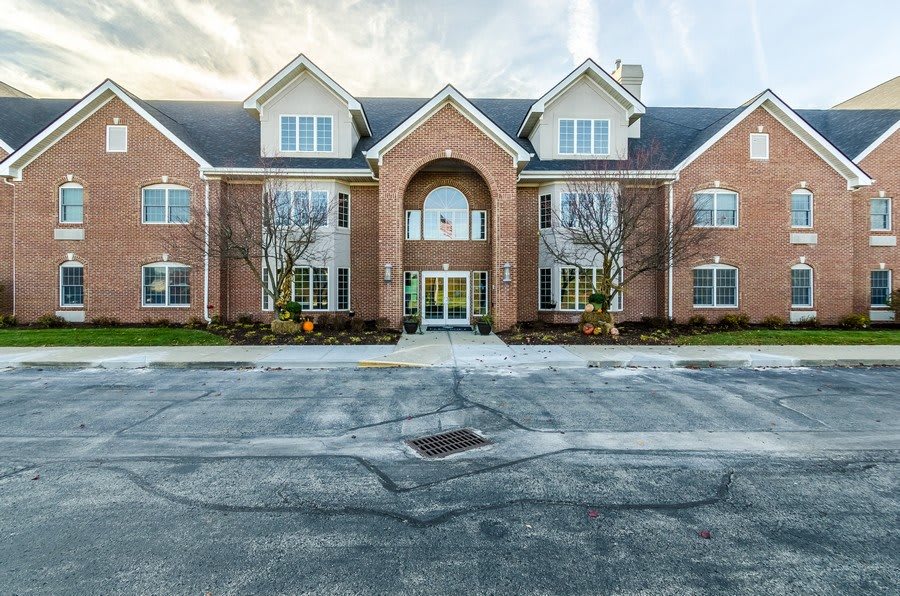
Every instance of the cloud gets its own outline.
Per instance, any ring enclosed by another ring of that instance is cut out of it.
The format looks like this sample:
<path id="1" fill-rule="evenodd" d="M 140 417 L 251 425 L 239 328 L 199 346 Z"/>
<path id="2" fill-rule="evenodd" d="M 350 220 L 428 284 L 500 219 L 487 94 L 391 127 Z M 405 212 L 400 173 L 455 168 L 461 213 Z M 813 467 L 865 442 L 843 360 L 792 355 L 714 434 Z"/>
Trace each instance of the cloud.
<path id="1" fill-rule="evenodd" d="M 751 28 L 753 39 L 753 43 L 754 57 L 758 76 L 762 85 L 769 85 L 769 75 L 767 62 L 761 33 L 756 0 L 748 0 L 750 12 Z"/>
<path id="2" fill-rule="evenodd" d="M 588 58 L 595 58 L 599 57 L 598 42 L 598 29 L 597 24 L 599 17 L 596 4 L 590 0 L 570 0 L 568 18 L 569 32 L 567 38 L 567 48 L 571 56 L 574 65 L 578 65 Z"/>

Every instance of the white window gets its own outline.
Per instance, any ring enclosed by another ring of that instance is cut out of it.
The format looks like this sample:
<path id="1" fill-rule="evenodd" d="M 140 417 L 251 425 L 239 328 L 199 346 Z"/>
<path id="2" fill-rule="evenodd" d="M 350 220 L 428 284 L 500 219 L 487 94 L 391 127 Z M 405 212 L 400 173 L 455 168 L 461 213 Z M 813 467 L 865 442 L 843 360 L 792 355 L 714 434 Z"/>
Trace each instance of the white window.
<path id="1" fill-rule="evenodd" d="M 559 119 L 559 154 L 594 155 L 608 155 L 610 143 L 610 121 L 606 119 Z"/>
<path id="2" fill-rule="evenodd" d="M 84 283 L 83 266 L 81 263 L 73 261 L 66 261 L 60 267 L 60 306 L 65 307 L 84 307 Z"/>
<path id="3" fill-rule="evenodd" d="M 752 133 L 750 136 L 750 158 L 757 160 L 765 160 L 769 159 L 769 135 L 765 133 Z"/>
<path id="4" fill-rule="evenodd" d="M 331 152 L 333 144 L 333 129 L 331 116 L 282 115 L 280 119 L 280 147 L 282 152 Z"/>
<path id="5" fill-rule="evenodd" d="M 350 268 L 337 268 L 337 310 L 350 310 Z"/>
<path id="6" fill-rule="evenodd" d="M 472 289 L 473 295 L 473 307 L 472 314 L 475 316 L 482 316 L 487 315 L 489 311 L 488 290 L 488 272 L 484 271 L 475 271 L 472 273 L 473 279 Z"/>
<path id="7" fill-rule="evenodd" d="M 328 192 L 323 190 L 304 191 L 275 191 L 275 199 L 276 221 L 278 225 L 283 226 L 295 225 L 304 226 L 323 227 L 328 225 Z"/>
<path id="8" fill-rule="evenodd" d="M 142 281 L 143 293 L 142 304 L 146 307 L 186 307 L 190 305 L 190 268 L 186 265 L 175 263 L 162 262 L 142 266 Z"/>
<path id="9" fill-rule="evenodd" d="M 128 130 L 127 126 L 121 125 L 108 125 L 106 128 L 106 152 L 127 152 L 128 136 Z"/>
<path id="10" fill-rule="evenodd" d="M 570 228 L 587 229 L 593 228 L 598 229 L 604 228 L 608 231 L 613 231 L 617 218 L 615 193 L 610 190 L 605 192 L 583 193 L 575 193 L 569 192 L 561 193 L 561 211 L 560 216 L 562 225 Z"/>
<path id="11" fill-rule="evenodd" d="M 304 310 L 324 311 L 329 309 L 328 290 L 328 269 L 319 267 L 298 267 L 294 269 L 293 300 L 299 303 Z"/>
<path id="12" fill-rule="evenodd" d="M 870 231 L 891 231 L 891 198 L 874 198 L 870 200 Z"/>
<path id="13" fill-rule="evenodd" d="M 701 227 L 738 227 L 738 195 L 732 191 L 712 190 L 706 190 L 693 194 L 694 212 L 694 225 Z"/>
<path id="14" fill-rule="evenodd" d="M 471 211 L 471 240 L 487 240 L 487 226 L 486 211 Z"/>
<path id="15" fill-rule="evenodd" d="M 803 264 L 798 264 L 791 267 L 791 306 L 794 308 L 809 308 L 813 306 L 813 271 L 810 266 Z"/>
<path id="16" fill-rule="evenodd" d="M 83 189 L 81 185 L 76 183 L 66 183 L 61 186 L 59 190 L 59 219 L 60 223 L 83 223 Z"/>
<path id="17" fill-rule="evenodd" d="M 338 201 L 337 226 L 341 228 L 349 228 L 350 214 L 350 196 L 345 193 L 338 193 Z"/>
<path id="18" fill-rule="evenodd" d="M 725 265 L 708 265 L 699 267 L 693 269 L 693 300 L 695 308 L 704 307 L 718 308 L 723 307 L 738 307 L 738 272 L 736 268 Z"/>
<path id="19" fill-rule="evenodd" d="M 469 223 L 468 202 L 463 193 L 455 188 L 446 186 L 437 188 L 429 193 L 424 202 L 424 240 L 469 240 Z"/>
<path id="20" fill-rule="evenodd" d="M 406 212 L 406 240 L 421 240 L 421 211 L 417 210 L 411 210 Z"/>
<path id="21" fill-rule="evenodd" d="M 813 227 L 813 197 L 812 193 L 806 190 L 795 190 L 791 196 L 791 226 L 797 228 L 809 228 Z"/>
<path id="22" fill-rule="evenodd" d="M 413 316 L 418 315 L 419 309 L 419 273 L 407 271 L 404 274 L 404 316 Z"/>
<path id="23" fill-rule="evenodd" d="M 552 227 L 552 196 L 549 194 L 545 194 L 539 196 L 539 229 L 547 229 Z"/>
<path id="24" fill-rule="evenodd" d="M 142 222 L 149 224 L 170 224 L 187 223 L 190 218 L 190 191 L 186 188 L 173 185 L 153 185 L 142 189 Z"/>
<path id="25" fill-rule="evenodd" d="M 883 308 L 887 306 L 888 299 L 891 293 L 891 270 L 876 270 L 870 272 L 870 305 L 874 308 Z"/>
<path id="26" fill-rule="evenodd" d="M 268 288 L 270 281 L 270 276 L 269 269 L 263 265 L 262 274 L 262 278 L 263 284 L 261 306 L 263 311 L 273 311 L 272 298 L 266 290 Z"/>
<path id="27" fill-rule="evenodd" d="M 552 282 L 552 268 L 539 268 L 539 310 L 551 310 L 555 308 L 556 304 L 553 299 Z"/>
<path id="28" fill-rule="evenodd" d="M 560 267 L 559 310 L 582 310 L 587 304 L 591 295 L 596 291 L 598 275 L 602 275 L 602 269 L 590 268 Z M 610 310 L 615 311 L 622 310 L 622 293 L 618 292 Z"/>

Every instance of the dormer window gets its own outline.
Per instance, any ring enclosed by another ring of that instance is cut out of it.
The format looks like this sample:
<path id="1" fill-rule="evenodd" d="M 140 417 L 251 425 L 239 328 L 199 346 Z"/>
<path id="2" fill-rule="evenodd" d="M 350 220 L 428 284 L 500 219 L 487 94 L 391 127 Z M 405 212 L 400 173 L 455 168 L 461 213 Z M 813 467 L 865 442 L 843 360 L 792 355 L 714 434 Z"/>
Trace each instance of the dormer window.
<path id="1" fill-rule="evenodd" d="M 280 151 L 285 152 L 331 152 L 333 145 L 333 134 L 332 116 L 282 115 L 280 121 Z"/>
<path id="2" fill-rule="evenodd" d="M 559 153 L 573 155 L 608 155 L 610 143 L 610 121 L 606 119 L 559 119 Z"/>

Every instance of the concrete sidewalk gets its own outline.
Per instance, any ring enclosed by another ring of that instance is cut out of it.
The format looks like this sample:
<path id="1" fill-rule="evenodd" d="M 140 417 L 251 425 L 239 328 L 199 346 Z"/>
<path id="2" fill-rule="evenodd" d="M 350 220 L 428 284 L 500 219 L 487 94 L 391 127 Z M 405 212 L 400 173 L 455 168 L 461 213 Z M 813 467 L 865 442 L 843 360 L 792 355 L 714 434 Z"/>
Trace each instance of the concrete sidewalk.
<path id="1" fill-rule="evenodd" d="M 547 367 L 566 368 L 611 367 L 668 368 L 681 367 L 760 367 L 851 366 L 869 365 L 900 366 L 900 346 L 529 346 L 509 346 L 494 335 L 481 336 L 466 332 L 442 332 L 403 336 L 396 346 L 244 346 L 0 348 L 0 367 L 144 368 L 149 367 L 232 368 L 418 367 L 502 368 L 521 367 Z"/>

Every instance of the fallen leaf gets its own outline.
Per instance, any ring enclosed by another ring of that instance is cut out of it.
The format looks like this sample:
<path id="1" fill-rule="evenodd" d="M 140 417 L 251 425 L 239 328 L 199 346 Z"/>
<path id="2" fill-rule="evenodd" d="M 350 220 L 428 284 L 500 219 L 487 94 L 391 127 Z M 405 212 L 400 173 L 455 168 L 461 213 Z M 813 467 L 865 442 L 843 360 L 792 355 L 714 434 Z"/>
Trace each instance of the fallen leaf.
<path id="1" fill-rule="evenodd" d="M 33 482 L 35 480 L 39 480 L 41 475 L 37 474 L 32 478 Z"/>
<path id="2" fill-rule="evenodd" d="M 699 532 L 699 536 L 704 539 L 711 539 L 711 535 L 710 531 L 706 530 L 703 530 Z"/>
<path id="3" fill-rule="evenodd" d="M 590 509 L 589 511 L 588 509 L 588 517 L 591 519 L 595 519 L 600 516 L 598 511 L 594 509 Z"/>

